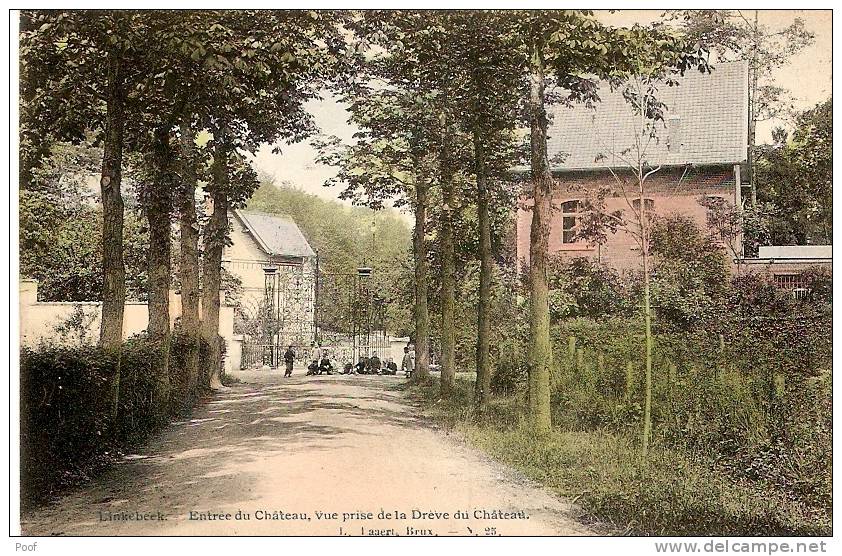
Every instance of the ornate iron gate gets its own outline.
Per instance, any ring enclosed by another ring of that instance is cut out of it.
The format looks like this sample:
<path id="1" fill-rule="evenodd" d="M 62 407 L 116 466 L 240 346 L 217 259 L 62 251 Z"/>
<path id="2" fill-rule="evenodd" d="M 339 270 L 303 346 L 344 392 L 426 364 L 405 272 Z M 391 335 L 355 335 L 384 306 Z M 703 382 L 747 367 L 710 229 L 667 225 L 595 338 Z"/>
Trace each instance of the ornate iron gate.
<path id="1" fill-rule="evenodd" d="M 315 267 L 267 265 L 264 269 L 265 281 L 262 299 L 256 307 L 242 306 L 240 314 L 241 332 L 244 337 L 240 368 L 250 368 L 265 365 L 274 368 L 283 363 L 283 352 L 291 345 L 299 361 L 312 361 L 315 348 L 320 344 L 328 353 L 335 367 L 340 369 L 347 363 L 355 363 L 361 355 L 370 356 L 374 351 L 383 359 L 390 345 L 387 334 L 385 303 L 371 287 L 371 268 L 361 267 L 354 273 L 321 273 L 317 259 Z"/>

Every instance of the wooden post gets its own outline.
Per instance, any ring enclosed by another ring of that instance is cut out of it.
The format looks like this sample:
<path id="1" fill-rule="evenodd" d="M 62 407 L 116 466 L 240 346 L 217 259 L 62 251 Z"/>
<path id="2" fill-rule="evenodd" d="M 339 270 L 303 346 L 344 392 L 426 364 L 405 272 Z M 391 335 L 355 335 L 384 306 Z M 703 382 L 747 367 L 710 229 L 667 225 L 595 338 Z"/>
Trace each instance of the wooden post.
<path id="1" fill-rule="evenodd" d="M 775 373 L 773 378 L 774 382 L 774 393 L 777 400 L 783 397 L 785 393 L 786 381 L 785 375 L 781 373 Z"/>
<path id="2" fill-rule="evenodd" d="M 568 337 L 568 353 L 570 358 L 573 359 L 575 355 L 576 351 L 576 337 L 572 335 Z"/>
<path id="3" fill-rule="evenodd" d="M 627 361 L 625 370 L 626 388 L 626 398 L 631 398 L 632 392 L 634 385 L 634 369 L 632 361 Z"/>
<path id="4" fill-rule="evenodd" d="M 597 368 L 598 376 L 602 376 L 604 372 L 605 367 L 604 354 L 600 353 L 597 356 Z"/>
<path id="5" fill-rule="evenodd" d="M 738 210 L 742 208 L 741 176 L 741 168 L 739 163 L 734 165 L 735 189 L 735 205 Z M 742 232 L 739 232 L 736 240 L 739 247 L 738 256 L 741 260 L 744 255 L 743 248 Z"/>

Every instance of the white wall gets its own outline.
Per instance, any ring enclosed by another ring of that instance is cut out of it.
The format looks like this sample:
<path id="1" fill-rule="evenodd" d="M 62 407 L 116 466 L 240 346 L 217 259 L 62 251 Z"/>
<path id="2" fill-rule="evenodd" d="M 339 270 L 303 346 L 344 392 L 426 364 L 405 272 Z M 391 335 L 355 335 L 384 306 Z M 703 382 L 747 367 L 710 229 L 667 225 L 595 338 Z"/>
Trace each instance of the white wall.
<path id="1" fill-rule="evenodd" d="M 20 345 L 35 346 L 43 342 L 61 344 L 78 344 L 80 339 L 77 335 L 63 337 L 57 329 L 78 311 L 82 312 L 85 329 L 80 335 L 82 341 L 94 343 L 97 339 L 101 322 L 101 302 L 37 302 L 37 282 L 33 280 L 23 280 L 19 282 L 20 292 Z M 234 344 L 233 337 L 233 307 L 224 305 L 224 294 L 221 293 L 220 322 L 219 333 L 226 341 L 229 348 L 225 363 L 225 370 L 238 369 L 240 364 L 240 350 L 230 348 Z M 146 303 L 130 302 L 125 305 L 123 328 L 123 338 L 128 337 L 146 330 L 148 323 L 148 309 Z M 170 315 L 172 323 L 181 314 L 180 295 L 170 292 Z"/>
<path id="2" fill-rule="evenodd" d="M 758 258 L 762 259 L 769 258 L 810 259 L 832 259 L 832 246 L 828 245 L 806 245 L 804 246 L 760 246 L 758 249 Z"/>

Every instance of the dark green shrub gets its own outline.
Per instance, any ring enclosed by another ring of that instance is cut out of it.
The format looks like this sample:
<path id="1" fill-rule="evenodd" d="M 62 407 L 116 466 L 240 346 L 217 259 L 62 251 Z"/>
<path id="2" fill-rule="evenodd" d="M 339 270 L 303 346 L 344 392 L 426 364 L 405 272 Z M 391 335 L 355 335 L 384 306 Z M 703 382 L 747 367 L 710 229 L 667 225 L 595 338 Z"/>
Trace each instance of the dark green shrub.
<path id="1" fill-rule="evenodd" d="M 803 274 L 808 290 L 807 301 L 817 304 L 832 304 L 832 272 L 829 268 L 815 266 L 806 270 Z"/>
<path id="2" fill-rule="evenodd" d="M 144 441 L 148 434 L 166 423 L 170 412 L 169 399 L 160 399 L 156 397 L 158 392 L 157 385 L 158 379 L 156 365 L 163 357 L 162 348 L 143 333 L 130 338 L 123 344 L 120 363 L 120 387 L 118 424 L 119 428 L 119 439 L 121 443 L 135 443 Z"/>
<path id="3" fill-rule="evenodd" d="M 76 348 L 44 347 L 34 350 L 24 348 L 21 353 L 21 408 L 20 435 L 21 457 L 21 488 L 23 500 L 41 499 L 55 489 L 75 480 L 102 455 L 107 455 L 115 446 L 111 418 L 111 388 L 118 364 L 117 352 L 90 346 Z"/>
<path id="4" fill-rule="evenodd" d="M 170 415 L 170 399 L 162 399 L 155 367 L 163 356 L 162 348 L 143 334 L 127 339 L 119 351 L 92 346 L 70 347 L 43 345 L 36 349 L 22 348 L 20 365 L 21 391 L 20 403 L 21 491 L 23 504 L 37 503 L 63 487 L 85 480 L 90 474 L 114 459 L 119 451 L 146 440 L 150 434 L 166 423 Z M 179 376 L 182 362 L 180 340 L 176 336 L 169 367 L 171 376 Z M 119 401 L 115 419 L 113 408 L 115 385 L 119 371 Z"/>
<path id="5" fill-rule="evenodd" d="M 171 401 L 173 410 L 176 414 L 184 413 L 194 406 L 199 396 L 203 378 L 202 368 L 204 369 L 209 356 L 209 346 L 205 340 L 200 337 L 195 345 L 191 343 L 188 336 L 177 327 L 173 332 L 171 339 L 169 356 L 170 362 Z M 191 379 L 189 375 L 189 365 L 190 357 L 197 357 L 197 364 L 195 381 L 191 386 Z"/>
<path id="6" fill-rule="evenodd" d="M 492 371 L 491 384 L 492 392 L 496 395 L 511 395 L 524 389 L 527 379 L 527 361 L 522 342 L 517 338 L 504 338 L 498 349 L 494 349 L 495 359 L 495 364 Z"/>
<path id="7" fill-rule="evenodd" d="M 575 258 L 571 260 L 556 258 L 550 261 L 548 273 L 550 292 L 550 303 L 551 317 L 555 322 L 565 318 L 585 317 L 600 318 L 629 313 L 633 306 L 630 302 L 627 284 L 621 278 L 615 269 L 586 258 Z"/>

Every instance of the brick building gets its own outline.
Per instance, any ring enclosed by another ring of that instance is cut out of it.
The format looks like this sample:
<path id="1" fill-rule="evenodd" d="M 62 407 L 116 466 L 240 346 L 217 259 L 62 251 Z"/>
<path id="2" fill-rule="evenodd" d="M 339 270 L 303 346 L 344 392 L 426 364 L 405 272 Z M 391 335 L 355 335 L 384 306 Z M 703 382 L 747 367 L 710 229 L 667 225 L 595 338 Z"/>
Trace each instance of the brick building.
<path id="1" fill-rule="evenodd" d="M 720 196 L 739 206 L 742 201 L 742 176 L 746 176 L 748 121 L 747 65 L 742 62 L 718 63 L 709 75 L 689 70 L 676 86 L 661 86 L 657 96 L 666 106 L 664 121 L 657 124 L 657 140 L 650 142 L 645 151 L 645 160 L 649 169 L 659 168 L 647 181 L 644 209 L 656 215 L 682 214 L 692 217 L 703 230 L 707 225 L 706 209 L 698 203 L 701 196 Z M 598 89 L 601 101 L 593 107 L 556 105 L 550 108 L 551 122 L 548 131 L 548 153 L 555 182 L 553 200 L 554 210 L 549 243 L 551 253 L 570 258 L 585 257 L 596 259 L 621 271 L 637 269 L 641 265 L 640 249 L 633 236 L 622 230 L 610 235 L 601 246 L 577 238 L 575 233 L 580 206 L 590 193 L 603 188 L 611 191 L 604 203 L 608 211 L 622 210 L 627 220 L 632 216 L 630 203 L 638 211 L 641 200 L 625 198 L 615 178 L 630 180 L 628 185 L 636 189 L 636 182 L 625 159 L 640 132 L 640 119 L 619 91 L 611 91 L 606 83 Z M 518 212 L 516 231 L 517 258 L 528 263 L 531 213 L 526 195 Z M 515 173 L 527 173 L 529 168 L 514 168 Z"/>

